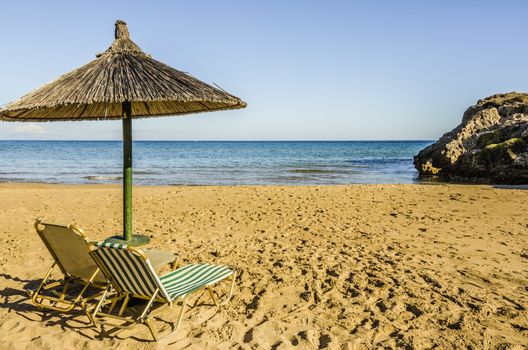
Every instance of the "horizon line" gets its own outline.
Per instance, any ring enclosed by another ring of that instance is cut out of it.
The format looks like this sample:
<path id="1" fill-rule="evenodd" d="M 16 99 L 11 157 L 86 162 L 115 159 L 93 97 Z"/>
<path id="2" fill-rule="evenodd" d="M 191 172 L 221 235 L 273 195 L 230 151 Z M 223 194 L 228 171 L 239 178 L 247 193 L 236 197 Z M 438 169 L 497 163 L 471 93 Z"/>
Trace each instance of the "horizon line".
<path id="1" fill-rule="evenodd" d="M 427 142 L 436 141 L 433 139 L 291 139 L 269 140 L 264 139 L 248 140 L 217 140 L 213 139 L 193 140 L 185 140 L 146 139 L 137 139 L 132 142 Z M 33 141 L 44 142 L 48 141 L 51 142 L 61 141 L 68 142 L 122 142 L 122 139 L 48 139 L 2 139 L 0 142 L 16 142 Z"/>

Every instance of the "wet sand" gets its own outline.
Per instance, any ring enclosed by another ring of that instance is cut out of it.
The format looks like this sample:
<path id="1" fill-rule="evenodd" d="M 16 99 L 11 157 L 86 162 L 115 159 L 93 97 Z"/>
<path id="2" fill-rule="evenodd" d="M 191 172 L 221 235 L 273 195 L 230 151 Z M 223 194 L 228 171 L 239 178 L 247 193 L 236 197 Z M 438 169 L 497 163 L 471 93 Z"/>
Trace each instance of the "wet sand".
<path id="1" fill-rule="evenodd" d="M 47 222 L 65 224 L 75 222 L 82 226 L 90 238 L 99 239 L 119 233 L 121 225 L 121 191 L 119 186 L 93 185 L 0 184 L 0 349 L 152 349 L 209 348 L 276 349 L 294 348 L 365 349 L 379 348 L 396 349 L 525 349 L 528 345 L 528 193 L 524 190 L 460 185 L 368 185 L 289 187 L 285 186 L 195 187 L 134 187 L 134 230 L 151 236 L 151 246 L 180 253 L 184 262 L 215 262 L 233 266 L 241 271 L 233 300 L 225 307 L 196 306 L 188 311 L 178 333 L 157 344 L 151 342 L 147 328 L 140 326 L 133 332 L 122 333 L 122 339 L 100 338 L 98 331 L 86 326 L 87 319 L 81 312 L 69 315 L 43 314 L 32 306 L 23 290 L 37 285 L 53 261 L 32 227 L 36 217 Z"/>

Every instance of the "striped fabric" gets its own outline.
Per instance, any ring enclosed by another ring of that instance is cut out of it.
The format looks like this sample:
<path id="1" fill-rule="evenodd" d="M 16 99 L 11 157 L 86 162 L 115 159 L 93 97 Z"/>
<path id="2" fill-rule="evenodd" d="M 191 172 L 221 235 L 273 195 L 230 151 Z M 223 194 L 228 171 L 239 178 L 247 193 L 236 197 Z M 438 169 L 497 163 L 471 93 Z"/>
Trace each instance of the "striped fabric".
<path id="1" fill-rule="evenodd" d="M 165 275 L 160 277 L 161 282 L 168 293 L 172 300 L 190 293 L 205 286 L 211 285 L 231 275 L 234 272 L 229 267 L 218 265 L 204 264 L 193 264 L 187 265 Z"/>
<path id="2" fill-rule="evenodd" d="M 99 248 L 92 252 L 105 266 L 103 270 L 107 269 L 111 276 L 107 276 L 114 282 L 116 289 L 137 295 L 147 297 L 151 297 L 158 287 L 160 283 L 158 278 L 148 260 L 144 260 L 127 249 L 127 245 L 121 244 L 101 242 L 94 244 Z"/>
<path id="3" fill-rule="evenodd" d="M 98 242 L 94 244 L 99 248 L 91 252 L 104 266 L 100 266 L 103 271 L 107 270 L 111 276 L 107 276 L 113 283 L 115 288 L 122 292 L 126 292 L 146 297 L 151 297 L 156 289 L 160 289 L 160 295 L 171 302 L 177 298 L 193 292 L 203 287 L 211 285 L 231 275 L 234 271 L 227 266 L 208 264 L 191 264 L 177 269 L 161 277 L 158 277 L 149 260 L 144 260 L 127 249 L 127 245 L 112 243 Z"/>

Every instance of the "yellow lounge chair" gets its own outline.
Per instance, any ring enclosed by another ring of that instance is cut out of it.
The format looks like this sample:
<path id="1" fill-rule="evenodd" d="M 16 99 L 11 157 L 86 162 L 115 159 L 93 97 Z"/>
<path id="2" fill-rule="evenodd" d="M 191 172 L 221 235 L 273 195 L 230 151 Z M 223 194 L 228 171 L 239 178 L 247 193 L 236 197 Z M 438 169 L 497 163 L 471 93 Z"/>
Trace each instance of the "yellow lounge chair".
<path id="1" fill-rule="evenodd" d="M 37 219 L 34 225 L 39 236 L 47 248 L 54 261 L 39 286 L 35 291 L 28 290 L 32 303 L 40 309 L 49 309 L 61 312 L 67 312 L 74 308 L 79 302 L 84 300 L 83 296 L 89 287 L 97 288 L 101 293 L 106 287 L 107 283 L 106 279 L 92 259 L 86 248 L 87 239 L 81 228 L 74 225 L 64 226 L 44 223 Z M 62 280 L 49 282 L 53 271 L 57 266 L 63 274 Z M 72 295 L 68 293 L 73 283 L 81 287 L 80 291 Z"/>

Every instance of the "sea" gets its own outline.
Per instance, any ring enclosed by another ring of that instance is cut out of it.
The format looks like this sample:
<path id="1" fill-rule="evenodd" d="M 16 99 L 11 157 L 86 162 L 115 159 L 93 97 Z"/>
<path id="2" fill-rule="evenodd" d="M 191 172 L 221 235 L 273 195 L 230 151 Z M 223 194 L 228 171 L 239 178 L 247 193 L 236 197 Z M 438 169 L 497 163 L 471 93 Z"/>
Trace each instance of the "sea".
<path id="1" fill-rule="evenodd" d="M 387 184 L 419 182 L 418 172 L 413 167 L 413 156 L 434 141 L 196 141 L 133 141 L 133 171 L 134 184 L 145 185 L 320 185 L 343 184 Z M 0 182 L 22 182 L 88 184 L 112 184 L 122 182 L 122 141 L 0 141 Z"/>

